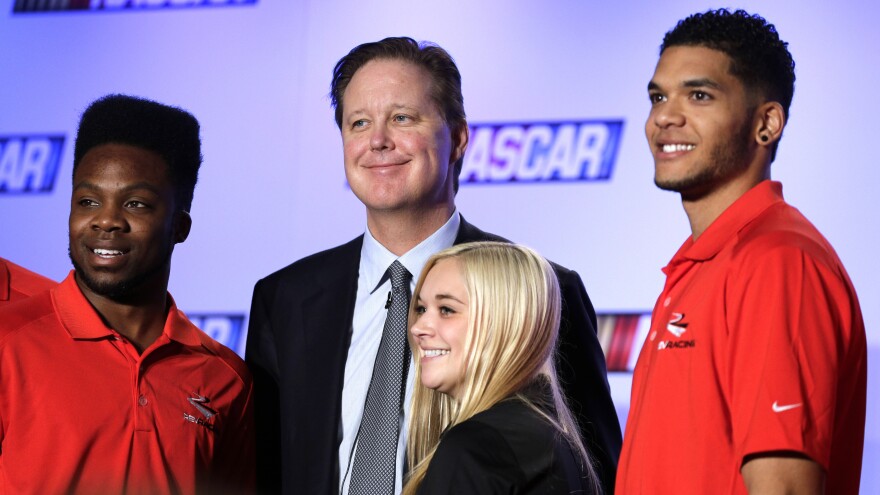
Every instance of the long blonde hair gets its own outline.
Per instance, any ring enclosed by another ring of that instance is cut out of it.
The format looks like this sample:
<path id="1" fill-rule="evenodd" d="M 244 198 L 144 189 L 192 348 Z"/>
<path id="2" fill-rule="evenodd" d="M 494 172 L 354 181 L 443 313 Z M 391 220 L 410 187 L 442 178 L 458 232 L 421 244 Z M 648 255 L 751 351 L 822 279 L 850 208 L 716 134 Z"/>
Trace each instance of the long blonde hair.
<path id="1" fill-rule="evenodd" d="M 491 407 L 503 399 L 516 395 L 548 420 L 568 442 L 582 466 L 595 493 L 599 493 L 597 476 L 579 435 L 579 430 L 560 392 L 553 359 L 560 322 L 561 300 L 559 285 L 554 270 L 544 258 L 528 247 L 498 242 L 479 242 L 458 245 L 437 253 L 428 260 L 417 283 L 410 308 L 409 327 L 415 322 L 418 297 L 427 274 L 439 260 L 453 258 L 458 261 L 468 294 L 468 329 L 464 347 L 465 370 L 459 400 L 421 385 L 421 360 L 415 359 L 415 384 L 412 399 L 407 448 L 409 471 L 403 493 L 407 495 L 416 493 L 424 477 L 444 431 Z M 519 392 L 542 376 L 546 377 L 551 393 L 551 407 L 540 407 Z M 419 355 L 418 347 L 410 333 L 410 344 L 414 357 Z"/>

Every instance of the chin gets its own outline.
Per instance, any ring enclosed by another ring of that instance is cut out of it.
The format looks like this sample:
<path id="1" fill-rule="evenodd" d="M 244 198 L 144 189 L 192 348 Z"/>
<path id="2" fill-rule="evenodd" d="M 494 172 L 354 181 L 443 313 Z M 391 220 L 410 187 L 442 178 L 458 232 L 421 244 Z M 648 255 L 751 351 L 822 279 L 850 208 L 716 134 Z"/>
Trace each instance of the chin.
<path id="1" fill-rule="evenodd" d="M 133 278 L 128 278 L 122 279 L 96 276 L 92 273 L 85 270 L 74 262 L 74 267 L 78 280 L 89 289 L 92 293 L 114 300 L 126 299 L 132 295 L 134 288 L 138 285 L 138 281 Z"/>

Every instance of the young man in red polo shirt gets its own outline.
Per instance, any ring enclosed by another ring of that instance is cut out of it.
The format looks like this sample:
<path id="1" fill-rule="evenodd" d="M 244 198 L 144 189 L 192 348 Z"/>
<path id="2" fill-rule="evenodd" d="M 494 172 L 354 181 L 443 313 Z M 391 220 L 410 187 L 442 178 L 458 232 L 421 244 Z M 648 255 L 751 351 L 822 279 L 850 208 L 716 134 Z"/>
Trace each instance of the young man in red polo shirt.
<path id="1" fill-rule="evenodd" d="M 648 86 L 651 108 L 645 131 L 655 163 L 655 181 L 659 188 L 679 192 L 693 232 L 664 269 L 668 279 L 652 314 L 652 327 L 641 352 L 633 378 L 632 400 L 616 484 L 620 493 L 732 494 L 751 493 L 814 493 L 857 494 L 860 480 L 866 401 L 866 335 L 857 297 L 847 274 L 831 246 L 800 212 L 783 201 L 781 183 L 770 181 L 770 166 L 787 120 L 794 84 L 794 61 L 773 26 L 758 16 L 723 10 L 690 16 L 665 35 L 657 68 Z"/>
<path id="2" fill-rule="evenodd" d="M 54 287 L 57 283 L 48 278 L 26 269 L 5 259 L 0 258 L 0 308 L 12 302 L 29 297 Z"/>
<path id="3" fill-rule="evenodd" d="M 253 490 L 254 456 L 251 378 L 242 360 L 195 327 L 176 306 L 167 289 L 173 247 L 187 238 L 191 224 L 189 212 L 201 159 L 198 123 L 193 116 L 180 109 L 137 98 L 114 94 L 94 102 L 82 116 L 76 140 L 69 228 L 69 253 L 75 270 L 56 288 L 0 309 L 0 494 L 81 494 L 246 493 Z"/>

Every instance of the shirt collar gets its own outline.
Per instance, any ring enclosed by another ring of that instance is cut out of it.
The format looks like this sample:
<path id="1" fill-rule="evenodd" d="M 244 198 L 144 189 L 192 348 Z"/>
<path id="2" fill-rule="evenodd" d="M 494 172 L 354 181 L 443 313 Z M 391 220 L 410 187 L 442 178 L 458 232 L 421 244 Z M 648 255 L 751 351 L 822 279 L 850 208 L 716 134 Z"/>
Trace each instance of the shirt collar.
<path id="1" fill-rule="evenodd" d="M 365 277 L 366 287 L 372 287 L 372 293 L 388 279 L 385 277 L 388 267 L 397 259 L 412 275 L 411 285 L 419 278 L 422 269 L 428 258 L 434 254 L 453 245 L 461 223 L 460 216 L 456 208 L 444 225 L 420 243 L 399 257 L 392 253 L 375 239 L 367 228 L 364 235 L 364 240 L 361 253 L 361 272 Z"/>
<path id="2" fill-rule="evenodd" d="M 62 283 L 52 289 L 52 299 L 61 323 L 73 339 L 82 340 L 95 340 L 114 336 L 117 333 L 107 326 L 99 315 L 86 298 L 76 283 L 73 269 Z M 172 296 L 168 294 L 170 305 L 163 332 L 170 339 L 189 346 L 199 345 L 201 341 L 198 330 L 177 307 Z"/>
<path id="3" fill-rule="evenodd" d="M 768 208 L 784 200 L 782 192 L 782 184 L 776 181 L 764 180 L 749 190 L 728 207 L 699 237 L 695 243 L 692 238 L 688 238 L 675 255 L 673 261 L 688 259 L 695 261 L 703 261 L 713 258 L 727 243 L 734 236 L 743 228 Z"/>

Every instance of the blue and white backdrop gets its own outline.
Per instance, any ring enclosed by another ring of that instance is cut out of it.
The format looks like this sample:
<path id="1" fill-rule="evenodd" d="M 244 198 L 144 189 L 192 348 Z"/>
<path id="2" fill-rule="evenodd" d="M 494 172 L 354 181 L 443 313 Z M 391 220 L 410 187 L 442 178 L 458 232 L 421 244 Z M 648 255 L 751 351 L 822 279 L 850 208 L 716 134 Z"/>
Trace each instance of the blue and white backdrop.
<path id="1" fill-rule="evenodd" d="M 242 354 L 252 287 L 259 278 L 303 256 L 348 240 L 364 231 L 364 210 L 345 185 L 340 139 L 327 98 L 331 69 L 338 59 L 357 44 L 399 34 L 439 43 L 454 56 L 463 75 L 465 105 L 473 132 L 457 206 L 472 223 L 530 246 L 580 273 L 601 316 L 600 334 L 612 371 L 610 379 L 622 422 L 628 410 L 631 369 L 663 278 L 660 270 L 690 232 L 677 195 L 656 190 L 652 181 L 652 161 L 641 129 L 649 109 L 646 89 L 663 35 L 680 17 L 719 6 L 696 0 L 619 0 L 615 2 L 507 0 L 423 2 L 384 0 L 374 2 L 297 0 L 0 0 L 0 255 L 60 281 L 70 269 L 66 249 L 73 139 L 79 114 L 93 100 L 112 91 L 140 95 L 191 110 L 201 122 L 205 161 L 194 197 L 192 236 L 175 251 L 171 289 L 180 306 L 204 329 Z M 822 1 L 742 0 L 736 5 L 762 14 L 777 26 L 797 61 L 797 87 L 788 126 L 772 174 L 784 183 L 787 200 L 801 209 L 835 246 L 859 293 L 868 330 L 870 374 L 863 493 L 880 493 L 880 389 L 880 267 L 870 259 L 880 242 L 876 189 L 880 173 L 871 160 L 877 144 L 875 120 L 880 113 L 877 22 L 880 6 L 867 0 Z"/>

